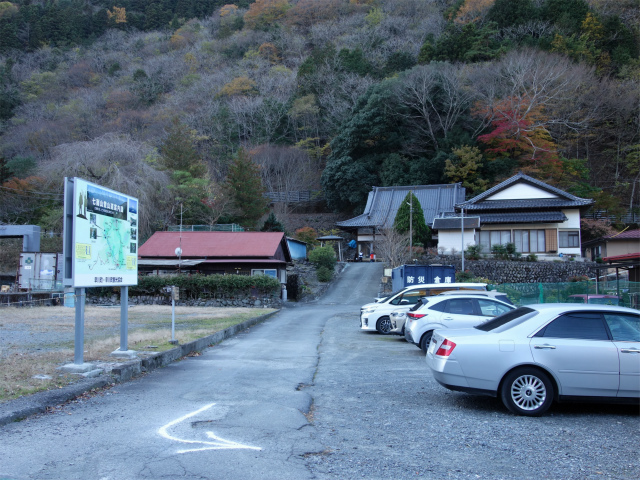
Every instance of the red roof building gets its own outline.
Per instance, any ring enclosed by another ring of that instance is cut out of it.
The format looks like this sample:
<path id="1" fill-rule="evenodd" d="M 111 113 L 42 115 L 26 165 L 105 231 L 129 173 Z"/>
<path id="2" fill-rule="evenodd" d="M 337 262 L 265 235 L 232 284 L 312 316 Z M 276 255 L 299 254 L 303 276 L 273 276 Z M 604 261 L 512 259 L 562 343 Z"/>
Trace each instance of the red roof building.
<path id="1" fill-rule="evenodd" d="M 170 232 L 155 232 L 138 250 L 138 267 L 141 274 L 171 274 L 177 271 L 206 274 L 229 274 L 252 275 L 265 274 L 279 279 L 282 283 L 286 283 L 286 266 L 292 259 L 284 233 L 280 232 Z"/>

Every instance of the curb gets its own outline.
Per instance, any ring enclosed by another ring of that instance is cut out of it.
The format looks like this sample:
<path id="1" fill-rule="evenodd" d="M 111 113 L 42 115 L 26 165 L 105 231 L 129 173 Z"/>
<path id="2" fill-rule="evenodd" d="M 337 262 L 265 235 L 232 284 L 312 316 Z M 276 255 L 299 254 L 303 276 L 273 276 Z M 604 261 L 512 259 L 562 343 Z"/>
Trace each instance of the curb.
<path id="1" fill-rule="evenodd" d="M 186 356 L 191 353 L 201 351 L 226 339 L 269 318 L 280 311 L 279 310 L 248 320 L 205 337 L 184 344 L 163 352 L 152 353 L 144 358 L 139 358 L 114 366 L 109 374 L 103 374 L 94 378 L 83 379 L 79 381 L 61 388 L 44 391 L 22 397 L 0 404 L 0 426 L 19 421 L 32 415 L 45 412 L 50 408 L 72 400 L 91 390 L 102 388 L 110 384 L 125 382 L 141 374 L 167 365 Z"/>

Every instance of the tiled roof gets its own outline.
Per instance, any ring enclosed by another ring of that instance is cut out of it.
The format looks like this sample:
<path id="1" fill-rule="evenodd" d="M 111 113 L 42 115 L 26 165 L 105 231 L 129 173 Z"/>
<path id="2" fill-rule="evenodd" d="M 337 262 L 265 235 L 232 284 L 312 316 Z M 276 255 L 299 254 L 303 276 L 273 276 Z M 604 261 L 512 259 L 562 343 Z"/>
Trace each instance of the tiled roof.
<path id="1" fill-rule="evenodd" d="M 569 200 L 559 199 L 526 199 L 520 200 L 510 199 L 508 200 L 493 200 L 485 201 L 474 204 L 459 204 L 455 207 L 464 207 L 465 212 L 500 210 L 504 210 L 511 211 L 515 209 L 523 209 L 521 210 L 532 209 L 539 210 L 542 208 L 577 208 L 584 205 Z"/>
<path id="2" fill-rule="evenodd" d="M 364 213 L 351 219 L 336 223 L 341 227 L 371 227 L 388 228 L 392 226 L 397 212 L 408 193 L 412 191 L 420 203 L 424 216 L 427 225 L 431 225 L 435 217 L 444 212 L 453 212 L 455 204 L 465 200 L 465 189 L 459 184 L 452 184 L 416 186 L 374 187 L 369 194 Z"/>
<path id="3" fill-rule="evenodd" d="M 441 217 L 439 218 L 435 218 L 433 222 L 433 230 L 461 230 L 461 217 Z M 464 225 L 465 229 L 475 229 L 480 227 L 479 217 L 475 216 L 476 217 L 464 217 Z"/>
<path id="4" fill-rule="evenodd" d="M 138 256 L 142 258 L 176 258 L 175 249 L 180 245 L 182 249 L 182 258 L 267 258 L 274 257 L 281 245 L 287 262 L 292 260 L 283 232 L 181 232 L 163 232 L 155 232 L 138 250 Z"/>
<path id="5" fill-rule="evenodd" d="M 632 230 L 627 230 L 620 233 L 615 233 L 587 241 L 583 242 L 582 245 L 584 247 L 588 247 L 599 244 L 609 242 L 634 240 L 638 240 L 638 247 L 640 250 L 640 229 L 636 229 Z"/>
<path id="6" fill-rule="evenodd" d="M 568 219 L 564 213 L 551 211 L 552 212 L 527 212 L 505 213 L 498 213 L 480 214 L 481 225 L 494 224 L 530 223 L 557 223 L 567 221 Z"/>
<path id="7" fill-rule="evenodd" d="M 456 205 L 456 207 L 463 207 L 467 210 L 472 210 L 490 208 L 509 208 L 504 206 L 506 205 L 517 208 L 525 208 L 534 202 L 539 207 L 543 206 L 560 207 L 585 207 L 593 204 L 594 200 L 577 197 L 569 193 L 520 172 L 516 175 L 508 179 L 475 197 L 465 202 Z M 519 200 L 514 206 L 513 201 L 486 201 L 487 198 L 517 183 L 526 183 L 558 196 L 558 199 L 545 199 Z M 491 204 L 491 207 L 486 207 L 487 204 Z"/>
<path id="8" fill-rule="evenodd" d="M 563 222 L 568 220 L 565 214 L 559 211 L 544 211 L 542 212 L 524 212 L 502 213 L 487 213 L 473 214 L 469 218 L 465 217 L 465 228 L 478 228 L 483 225 L 502 224 L 537 223 L 556 223 Z M 434 230 L 447 230 L 460 229 L 460 217 L 451 218 L 446 216 L 443 218 L 435 218 L 433 226 Z M 472 225 L 473 219 L 479 219 L 479 225 Z"/>
<path id="9" fill-rule="evenodd" d="M 635 229 L 633 230 L 627 230 L 620 233 L 616 233 L 608 235 L 602 238 L 610 240 L 621 240 L 636 239 L 640 239 L 640 229 Z"/>

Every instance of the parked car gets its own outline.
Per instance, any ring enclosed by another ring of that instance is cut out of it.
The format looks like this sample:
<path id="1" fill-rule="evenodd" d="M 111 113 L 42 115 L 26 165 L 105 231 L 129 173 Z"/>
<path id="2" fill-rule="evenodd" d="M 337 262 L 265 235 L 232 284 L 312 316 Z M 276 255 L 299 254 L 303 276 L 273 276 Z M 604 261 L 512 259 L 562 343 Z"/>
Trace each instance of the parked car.
<path id="1" fill-rule="evenodd" d="M 404 336 L 405 328 L 405 324 L 407 316 L 408 311 L 414 307 L 404 307 L 393 311 L 390 315 L 391 328 L 389 334 L 399 335 Z"/>
<path id="2" fill-rule="evenodd" d="M 430 343 L 433 331 L 442 328 L 462 328 L 471 327 L 516 308 L 512 305 L 501 301 L 469 294 L 451 296 L 439 295 L 435 297 L 425 298 L 413 309 L 408 312 L 405 324 L 405 340 L 416 345 L 426 353 Z"/>
<path id="3" fill-rule="evenodd" d="M 384 334 L 388 334 L 390 330 L 390 313 L 399 307 L 404 306 L 410 307 L 416 304 L 420 298 L 439 294 L 445 291 L 465 289 L 472 290 L 486 290 L 486 284 L 482 283 L 436 283 L 417 285 L 405 288 L 396 293 L 392 294 L 377 301 L 362 306 L 360 316 L 360 326 L 362 330 L 377 331 Z"/>
<path id="4" fill-rule="evenodd" d="M 565 304 L 530 305 L 511 311 L 473 328 L 456 330 L 435 330 L 426 357 L 426 361 L 436 381 L 448 389 L 498 397 L 511 412 L 522 415 L 534 416 L 543 414 L 554 401 L 589 399 L 629 403 L 640 402 L 640 312 L 626 307 Z"/>
<path id="5" fill-rule="evenodd" d="M 611 305 L 620 305 L 620 297 L 615 295 L 599 294 L 577 294 L 573 295 L 570 295 L 567 300 L 568 303 L 588 304 Z"/>
<path id="6" fill-rule="evenodd" d="M 470 294 L 492 298 L 509 304 L 513 305 L 513 302 L 508 298 L 507 294 L 503 292 L 493 291 L 466 291 L 460 290 L 458 291 L 449 291 L 440 293 L 439 295 L 465 295 Z"/>

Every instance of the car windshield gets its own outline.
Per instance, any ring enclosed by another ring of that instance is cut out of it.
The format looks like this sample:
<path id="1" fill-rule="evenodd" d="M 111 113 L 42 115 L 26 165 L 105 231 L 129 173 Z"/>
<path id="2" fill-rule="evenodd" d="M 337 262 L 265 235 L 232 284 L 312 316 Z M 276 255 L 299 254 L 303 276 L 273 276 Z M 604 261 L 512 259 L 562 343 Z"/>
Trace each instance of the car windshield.
<path id="1" fill-rule="evenodd" d="M 379 297 L 376 303 L 383 303 L 387 301 L 389 299 L 397 295 L 407 289 L 409 287 L 406 287 L 402 289 L 382 297 Z"/>
<path id="2" fill-rule="evenodd" d="M 487 332 L 495 330 L 501 327 L 505 327 L 500 330 L 505 330 L 513 327 L 538 314 L 537 311 L 527 307 L 519 307 L 517 309 L 507 312 L 479 325 L 475 326 L 474 328 Z"/>

